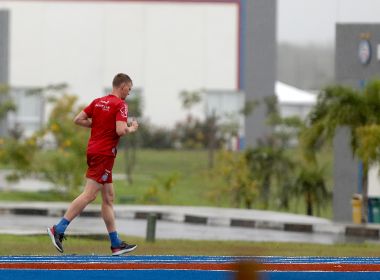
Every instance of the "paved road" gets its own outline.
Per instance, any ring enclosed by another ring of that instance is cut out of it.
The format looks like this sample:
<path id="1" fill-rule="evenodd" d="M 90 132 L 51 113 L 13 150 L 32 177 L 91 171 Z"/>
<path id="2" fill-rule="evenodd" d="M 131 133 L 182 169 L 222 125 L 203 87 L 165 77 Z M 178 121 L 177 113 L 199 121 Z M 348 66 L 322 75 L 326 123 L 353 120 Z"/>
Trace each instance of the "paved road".
<path id="1" fill-rule="evenodd" d="M 181 239 L 204 240 L 227 240 L 262 241 L 295 242 L 301 242 L 327 244 L 336 243 L 345 241 L 345 237 L 339 234 L 327 233 L 306 233 L 288 232 L 275 230 L 221 226 L 201 225 L 163 221 L 157 221 L 156 237 L 160 239 Z M 58 218 L 46 216 L 36 216 L 8 215 L 1 215 L 0 233 L 26 234 L 31 233 L 38 234 L 45 233 L 47 227 L 57 222 Z M 73 221 L 66 234 L 82 233 L 105 234 L 106 232 L 105 227 L 101 218 L 79 217 Z M 142 237 L 146 236 L 146 220 L 119 218 L 117 221 L 118 231 L 123 234 Z"/>

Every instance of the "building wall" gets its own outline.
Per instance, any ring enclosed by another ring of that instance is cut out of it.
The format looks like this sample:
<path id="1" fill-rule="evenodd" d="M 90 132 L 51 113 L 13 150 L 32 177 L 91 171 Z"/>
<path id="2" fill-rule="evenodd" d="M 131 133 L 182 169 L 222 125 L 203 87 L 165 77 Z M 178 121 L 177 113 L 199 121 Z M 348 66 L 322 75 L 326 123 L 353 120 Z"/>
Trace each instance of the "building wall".
<path id="1" fill-rule="evenodd" d="M 175 121 L 185 118 L 186 112 L 182 108 L 179 93 L 183 90 L 219 89 L 234 90 L 237 86 L 238 44 L 238 6 L 235 2 L 216 3 L 133 1 L 0 1 L 0 8 L 8 8 L 11 14 L 11 48 L 10 83 L 17 87 L 32 87 L 65 82 L 69 84 L 70 92 L 79 95 L 81 103 L 86 104 L 103 93 L 103 89 L 110 86 L 113 76 L 119 72 L 129 73 L 134 81 L 134 86 L 143 89 L 144 115 L 150 118 L 153 123 L 160 125 L 174 125 Z M 204 112 L 198 112 L 202 117 Z"/>
<path id="2" fill-rule="evenodd" d="M 9 12 L 6 10 L 0 10 L 0 84 L 8 84 L 9 78 Z M 6 119 L 0 121 L 0 136 L 5 134 L 7 129 L 6 128 Z M 1 96 L 0 101 L 1 103 Z"/>
<path id="3" fill-rule="evenodd" d="M 245 48 L 243 56 L 245 57 L 242 88 L 246 95 L 246 100 L 261 100 L 265 97 L 274 95 L 275 90 L 276 72 L 276 0 L 246 0 L 246 22 L 247 26 L 245 42 Z M 252 147 L 256 145 L 257 140 L 268 134 L 269 129 L 265 123 L 266 114 L 265 113 L 265 106 L 261 105 L 255 109 L 253 113 L 245 118 L 246 127 L 245 131 L 246 145 Z"/>
<path id="4" fill-rule="evenodd" d="M 6 10 L 0 10 L 0 84 L 8 83 L 9 73 L 8 74 L 9 63 L 9 59 L 8 61 L 9 55 L 9 12 Z"/>
<path id="5" fill-rule="evenodd" d="M 335 74 L 337 83 L 357 88 L 362 87 L 364 83 L 380 74 L 380 63 L 377 57 L 377 47 L 380 43 L 380 24 L 338 24 L 336 27 L 336 41 Z M 354 193 L 360 192 L 359 177 L 360 175 L 359 162 L 353 158 L 350 146 L 350 133 L 347 128 L 342 128 L 337 131 L 334 141 L 334 179 L 333 202 L 334 220 L 343 222 L 352 221 L 352 213 L 351 198 Z M 367 38 L 371 45 L 372 53 L 371 59 L 368 64 L 362 64 L 359 60 L 358 52 L 359 50 L 359 43 L 362 38 Z"/>

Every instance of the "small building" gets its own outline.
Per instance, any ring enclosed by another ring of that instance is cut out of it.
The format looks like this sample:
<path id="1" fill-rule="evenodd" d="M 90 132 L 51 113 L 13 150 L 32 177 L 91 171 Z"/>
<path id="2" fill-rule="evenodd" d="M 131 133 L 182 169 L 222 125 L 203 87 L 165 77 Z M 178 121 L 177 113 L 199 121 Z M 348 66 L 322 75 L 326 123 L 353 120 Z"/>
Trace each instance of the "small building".
<path id="1" fill-rule="evenodd" d="M 275 85 L 275 91 L 278 101 L 280 113 L 282 117 L 286 117 L 297 116 L 304 120 L 307 116 L 316 102 L 317 98 L 316 94 L 306 91 L 284 83 L 279 81 L 277 81 Z"/>
<path id="2" fill-rule="evenodd" d="M 234 150 L 239 150 L 245 147 L 245 133 L 244 135 L 245 120 L 244 116 L 241 112 L 244 107 L 246 98 L 243 92 L 230 90 L 209 90 L 204 92 L 205 96 L 205 111 L 207 116 L 215 115 L 221 124 L 229 127 L 228 135 L 229 141 L 228 148 Z M 278 81 L 275 84 L 275 94 L 278 100 L 279 112 L 282 117 L 298 117 L 304 121 L 315 104 L 317 99 L 317 95 L 312 93 Z"/>

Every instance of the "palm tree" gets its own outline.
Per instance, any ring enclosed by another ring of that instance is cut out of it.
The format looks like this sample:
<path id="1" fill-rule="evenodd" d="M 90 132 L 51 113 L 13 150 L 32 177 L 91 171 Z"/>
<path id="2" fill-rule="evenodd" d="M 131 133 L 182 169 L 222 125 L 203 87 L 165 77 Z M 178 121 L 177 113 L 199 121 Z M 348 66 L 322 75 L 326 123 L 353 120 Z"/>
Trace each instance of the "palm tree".
<path id="1" fill-rule="evenodd" d="M 324 170 L 313 165 L 301 165 L 300 168 L 299 173 L 295 181 L 294 192 L 297 197 L 303 197 L 305 202 L 306 208 L 306 214 L 312 216 L 313 212 L 314 205 L 318 206 L 318 211 L 321 209 L 319 208 L 329 200 L 325 199 L 331 197 L 327 189 L 324 178 Z"/>
<path id="2" fill-rule="evenodd" d="M 248 149 L 245 153 L 246 159 L 255 180 L 259 183 L 260 189 L 260 197 L 263 203 L 264 210 L 269 207 L 269 203 L 272 186 L 275 180 L 281 185 L 279 186 L 280 190 L 286 187 L 288 180 L 288 175 L 291 174 L 295 166 L 293 161 L 286 153 L 285 147 L 284 147 L 279 139 L 272 135 L 259 142 L 257 147 L 253 149 Z M 279 198 L 283 207 L 287 208 L 288 204 L 288 197 L 286 193 L 281 193 L 284 195 Z"/>
<path id="3" fill-rule="evenodd" d="M 380 148 L 379 150 L 380 142 L 380 125 L 376 124 L 367 125 L 359 128 L 355 131 L 359 140 L 357 144 L 358 145 L 357 152 L 360 158 L 364 160 L 369 162 L 369 165 L 380 162 Z"/>
<path id="4" fill-rule="evenodd" d="M 246 158 L 250 168 L 251 172 L 259 183 L 260 189 L 260 198 L 263 204 L 264 209 L 269 208 L 270 191 L 272 183 L 273 172 L 276 164 L 280 163 L 278 150 L 266 145 L 262 145 L 253 149 L 248 149 L 246 152 Z"/>
<path id="5" fill-rule="evenodd" d="M 272 128 L 270 134 L 258 140 L 257 147 L 246 151 L 246 156 L 252 173 L 260 185 L 261 190 L 260 194 L 264 208 L 268 208 L 272 185 L 277 182 L 278 187 L 279 203 L 281 208 L 289 209 L 289 187 L 292 183 L 291 175 L 295 168 L 295 161 L 287 152 L 291 144 L 290 142 L 295 138 L 302 125 L 302 121 L 295 117 L 282 117 L 279 110 L 277 96 L 270 96 L 263 99 L 266 109 L 266 121 Z"/>
<path id="6" fill-rule="evenodd" d="M 370 164 L 377 158 L 368 156 L 368 150 L 375 149 L 375 147 L 363 147 L 363 137 L 368 134 L 364 128 L 380 125 L 380 81 L 375 80 L 368 83 L 363 90 L 356 90 L 352 88 L 337 85 L 328 87 L 318 96 L 318 101 L 309 117 L 309 125 L 302 135 L 303 144 L 307 151 L 309 151 L 308 156 L 314 157 L 314 153 L 322 143 L 329 140 L 331 141 L 335 134 L 335 130 L 339 127 L 344 126 L 350 128 L 351 138 L 351 148 L 353 155 L 357 157 L 362 161 L 363 167 L 363 175 L 361 179 L 363 188 L 363 199 L 362 220 L 366 223 L 368 208 L 368 192 L 367 175 Z M 376 143 L 376 149 L 379 145 L 380 141 Z"/>

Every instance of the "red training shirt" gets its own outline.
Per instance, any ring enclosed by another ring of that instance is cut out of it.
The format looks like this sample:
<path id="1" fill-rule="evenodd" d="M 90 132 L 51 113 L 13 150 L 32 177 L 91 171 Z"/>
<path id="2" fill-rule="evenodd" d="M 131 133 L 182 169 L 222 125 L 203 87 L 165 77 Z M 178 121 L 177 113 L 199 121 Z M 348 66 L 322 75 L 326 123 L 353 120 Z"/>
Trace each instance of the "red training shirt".
<path id="1" fill-rule="evenodd" d="M 128 106 L 123 100 L 116 96 L 109 94 L 109 95 L 93 100 L 91 104 L 86 107 L 83 111 L 87 114 L 88 117 L 92 119 L 91 135 L 88 142 L 87 150 L 87 154 L 103 155 L 116 157 L 118 143 L 120 138 L 116 132 L 116 121 L 127 121 Z"/>

